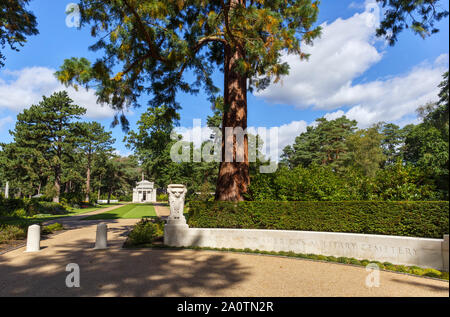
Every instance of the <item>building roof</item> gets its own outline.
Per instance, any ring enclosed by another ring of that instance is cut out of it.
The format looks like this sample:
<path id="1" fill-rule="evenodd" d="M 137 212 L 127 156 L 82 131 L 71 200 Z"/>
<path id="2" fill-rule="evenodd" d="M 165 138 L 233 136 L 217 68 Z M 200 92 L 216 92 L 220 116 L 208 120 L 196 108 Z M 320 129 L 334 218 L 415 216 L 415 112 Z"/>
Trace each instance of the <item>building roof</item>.
<path id="1" fill-rule="evenodd" d="M 154 188 L 154 182 L 150 182 L 146 180 L 144 180 L 142 181 L 137 183 L 137 184 L 136 188 L 139 189 L 146 188 L 144 189 L 150 188 Z"/>

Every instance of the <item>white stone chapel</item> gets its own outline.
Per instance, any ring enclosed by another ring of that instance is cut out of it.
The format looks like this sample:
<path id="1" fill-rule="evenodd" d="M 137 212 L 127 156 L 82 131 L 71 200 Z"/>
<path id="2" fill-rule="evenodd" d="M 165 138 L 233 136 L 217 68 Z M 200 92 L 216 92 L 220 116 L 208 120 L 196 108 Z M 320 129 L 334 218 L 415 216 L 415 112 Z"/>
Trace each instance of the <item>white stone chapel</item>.
<path id="1" fill-rule="evenodd" d="M 137 185 L 133 190 L 133 203 L 145 203 L 156 202 L 156 188 L 154 188 L 154 182 L 150 182 L 146 180 L 142 180 L 142 181 L 137 183 Z"/>

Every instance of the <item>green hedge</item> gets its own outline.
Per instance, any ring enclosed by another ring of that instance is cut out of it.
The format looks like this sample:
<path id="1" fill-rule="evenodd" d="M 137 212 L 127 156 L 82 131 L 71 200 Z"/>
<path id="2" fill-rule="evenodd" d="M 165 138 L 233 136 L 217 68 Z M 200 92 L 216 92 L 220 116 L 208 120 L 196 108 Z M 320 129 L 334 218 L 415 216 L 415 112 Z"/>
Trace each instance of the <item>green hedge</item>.
<path id="1" fill-rule="evenodd" d="M 189 219 L 188 223 L 191 227 L 204 228 L 235 228 L 258 229 L 291 230 L 354 233 L 440 238 L 449 232 L 449 201 L 425 202 L 411 202 L 357 201 L 333 202 L 243 202 L 239 203 L 225 202 L 206 202 L 190 201 Z"/>

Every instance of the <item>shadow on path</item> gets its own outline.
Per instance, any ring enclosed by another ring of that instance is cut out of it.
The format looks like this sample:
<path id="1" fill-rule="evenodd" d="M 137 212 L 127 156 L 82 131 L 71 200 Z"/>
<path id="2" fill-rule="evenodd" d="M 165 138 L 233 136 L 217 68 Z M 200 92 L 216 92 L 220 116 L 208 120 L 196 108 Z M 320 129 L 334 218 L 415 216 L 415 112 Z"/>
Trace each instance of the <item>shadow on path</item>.
<path id="1" fill-rule="evenodd" d="M 53 246 L 54 254 L 46 254 L 42 251 L 38 254 L 30 254 L 17 263 L 11 263 L 4 258 L 0 257 L 0 296 L 179 296 L 202 296 L 203 293 L 220 295 L 220 291 L 228 288 L 244 280 L 249 271 L 237 261 L 228 259 L 222 254 L 204 255 L 194 252 L 185 252 L 174 250 L 141 250 L 111 249 L 100 251 L 92 250 L 92 240 L 82 239 L 72 243 Z M 81 288 L 67 288 L 65 284 L 66 277 L 70 272 L 64 271 L 69 263 L 75 263 L 79 265 L 81 274 Z"/>

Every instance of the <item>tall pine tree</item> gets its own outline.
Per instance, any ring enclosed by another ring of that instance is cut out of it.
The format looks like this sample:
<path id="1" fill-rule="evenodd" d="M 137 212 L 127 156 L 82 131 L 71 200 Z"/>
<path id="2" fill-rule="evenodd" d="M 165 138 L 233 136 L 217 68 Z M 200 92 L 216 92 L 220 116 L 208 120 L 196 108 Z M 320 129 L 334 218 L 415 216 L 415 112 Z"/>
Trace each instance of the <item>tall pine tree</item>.
<path id="1" fill-rule="evenodd" d="M 91 179 L 92 167 L 95 156 L 105 153 L 111 153 L 113 149 L 112 146 L 115 141 L 111 136 L 112 133 L 105 131 L 103 126 L 97 122 L 76 122 L 74 129 L 74 133 L 76 136 L 77 149 L 80 150 L 85 157 L 86 163 L 86 200 L 88 203 L 90 199 L 89 197 L 91 190 Z"/>
<path id="2" fill-rule="evenodd" d="M 54 182 L 53 202 L 59 202 L 61 187 L 61 180 L 63 161 L 66 157 L 73 155 L 71 150 L 76 140 L 73 130 L 73 120 L 78 118 L 86 112 L 84 108 L 74 105 L 72 100 L 68 96 L 67 92 L 63 91 L 55 93 L 48 98 L 44 96 L 42 101 L 37 105 L 33 105 L 28 109 L 26 109 L 17 116 L 17 122 L 14 131 L 10 132 L 14 139 L 14 141 L 20 152 L 34 151 L 48 164 L 47 168 L 51 169 Z"/>

